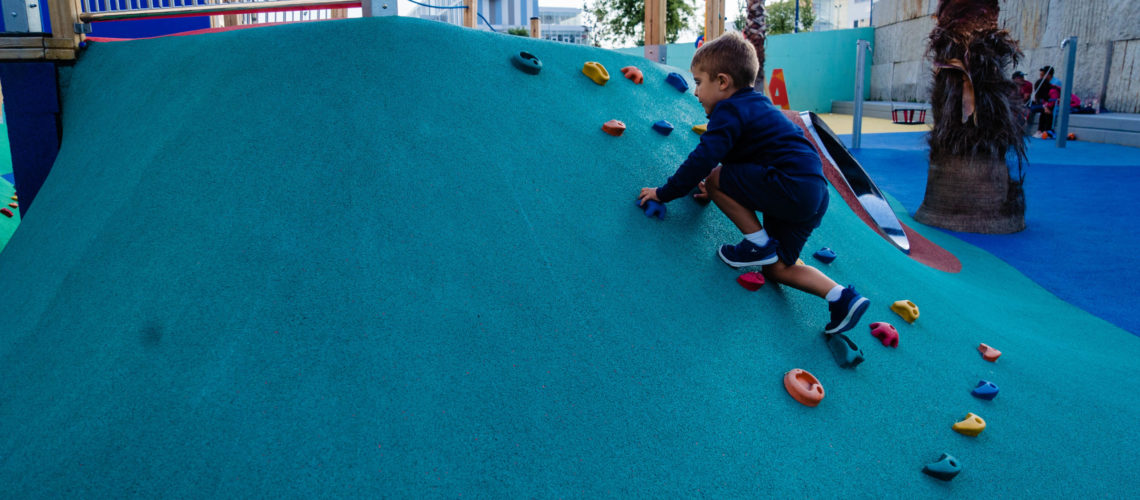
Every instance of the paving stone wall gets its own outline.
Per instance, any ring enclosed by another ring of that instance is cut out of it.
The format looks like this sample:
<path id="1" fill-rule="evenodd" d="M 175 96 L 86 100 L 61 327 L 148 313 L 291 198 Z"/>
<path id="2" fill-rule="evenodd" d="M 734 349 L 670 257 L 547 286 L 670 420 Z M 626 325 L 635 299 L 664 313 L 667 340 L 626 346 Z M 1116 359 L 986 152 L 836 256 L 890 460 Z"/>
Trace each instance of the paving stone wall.
<path id="1" fill-rule="evenodd" d="M 1001 0 L 999 23 L 1019 42 L 1024 58 L 1010 72 L 1021 69 L 1031 81 L 1036 80 L 1040 66 L 1051 65 L 1058 67 L 1057 76 L 1063 78 L 1066 49 L 1060 46 L 1070 36 L 1078 36 L 1073 91 L 1083 100 L 1099 99 L 1105 108 L 1117 112 L 1140 113 L 1140 0 Z M 939 0 L 876 0 L 874 5 L 875 49 L 872 59 L 871 100 L 929 101 L 932 66 L 925 54 L 928 36 L 934 25 L 933 15 Z"/>

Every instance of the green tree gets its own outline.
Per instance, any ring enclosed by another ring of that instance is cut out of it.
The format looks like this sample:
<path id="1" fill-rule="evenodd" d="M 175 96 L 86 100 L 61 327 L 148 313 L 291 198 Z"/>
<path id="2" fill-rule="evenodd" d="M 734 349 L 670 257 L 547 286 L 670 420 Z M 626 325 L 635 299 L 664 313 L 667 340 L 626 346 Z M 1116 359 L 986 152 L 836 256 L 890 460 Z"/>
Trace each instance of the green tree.
<path id="1" fill-rule="evenodd" d="M 586 10 L 593 17 L 592 22 L 594 45 L 600 45 L 603 41 L 619 45 L 634 41 L 639 45 L 644 45 L 644 28 L 645 0 L 596 0 L 591 8 Z M 666 0 L 666 43 L 676 43 L 681 32 L 687 29 L 695 28 L 694 23 L 695 6 L 688 0 Z"/>
<path id="2" fill-rule="evenodd" d="M 527 28 L 517 27 L 508 28 L 507 33 L 511 35 L 521 36 L 525 37 L 529 37 L 529 31 Z"/>
<path id="3" fill-rule="evenodd" d="M 771 3 L 766 6 L 766 10 L 768 29 L 768 35 L 794 33 L 795 11 L 795 0 L 782 0 L 784 1 Z M 815 20 L 815 15 L 811 0 L 799 0 L 800 6 L 799 18 L 800 31 L 811 31 Z"/>

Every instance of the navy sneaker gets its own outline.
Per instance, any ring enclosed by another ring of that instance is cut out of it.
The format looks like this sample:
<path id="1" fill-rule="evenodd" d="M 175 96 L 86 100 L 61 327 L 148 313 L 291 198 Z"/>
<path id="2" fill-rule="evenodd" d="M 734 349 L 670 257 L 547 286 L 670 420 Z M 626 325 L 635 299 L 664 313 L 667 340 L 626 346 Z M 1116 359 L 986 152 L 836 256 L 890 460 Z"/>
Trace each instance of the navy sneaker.
<path id="1" fill-rule="evenodd" d="M 735 268 L 750 266 L 761 266 L 775 263 L 778 259 L 777 250 L 779 245 L 777 240 L 770 238 L 768 243 L 762 247 L 759 247 L 747 239 L 736 245 L 722 245 L 718 250 L 719 257 L 728 265 Z"/>
<path id="2" fill-rule="evenodd" d="M 829 308 L 831 315 L 831 321 L 825 326 L 825 333 L 832 334 L 848 331 L 856 325 L 869 305 L 869 300 L 858 293 L 851 285 L 842 290 L 839 300 L 829 303 Z"/>

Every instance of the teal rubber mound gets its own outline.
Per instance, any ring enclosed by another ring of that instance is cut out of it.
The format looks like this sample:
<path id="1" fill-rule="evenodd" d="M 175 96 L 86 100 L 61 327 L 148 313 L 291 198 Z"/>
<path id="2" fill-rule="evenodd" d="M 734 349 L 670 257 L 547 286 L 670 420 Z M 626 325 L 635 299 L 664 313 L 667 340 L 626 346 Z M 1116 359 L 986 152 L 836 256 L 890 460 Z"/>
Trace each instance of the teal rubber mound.
<path id="1" fill-rule="evenodd" d="M 716 497 L 721 498 L 891 496 L 906 497 L 1131 496 L 1140 482 L 1133 458 L 1140 445 L 1140 339 L 1057 299 L 991 255 L 899 216 L 962 260 L 963 272 L 950 275 L 916 263 L 866 227 L 833 190 L 831 209 L 805 249 L 831 247 L 844 256 L 823 269 L 840 283 L 854 283 L 873 303 L 860 324 L 847 333 L 867 357 L 856 369 L 839 368 L 819 335 L 829 317 L 823 300 L 773 283 L 749 293 L 714 251 L 741 236 L 714 207 L 678 199 L 663 220 L 648 218 L 632 203 L 640 187 L 661 185 L 699 140 L 688 128 L 706 121 L 697 100 L 664 82 L 671 69 L 615 52 L 477 31 L 403 17 L 308 23 L 123 43 L 93 44 L 64 76 L 64 138 L 54 170 L 0 257 L 0 286 L 9 291 L 0 321 L 0 481 L 9 497 Z M 785 393 L 781 376 L 795 367 L 811 371 L 827 390 L 819 407 L 804 407 Z M 644 70 L 643 86 L 619 77 L 599 87 L 580 72 L 586 61 Z M 921 467 L 944 451 L 962 460 L 965 472 L 950 484 L 924 476 Z M 900 348 L 884 348 L 868 332 L 875 320 L 899 324 Z M 950 430 L 967 411 L 983 416 L 989 427 L 975 439 Z M 888 305 L 902 298 L 918 303 L 922 315 L 913 325 L 898 321 Z M 1002 385 L 1002 397 L 982 402 L 969 393 L 980 378 Z M 542 59 L 542 73 L 529 75 L 511 65 L 520 50 Z M 982 360 L 975 348 L 982 341 L 1005 353 L 995 364 Z M 600 130 L 612 118 L 628 125 L 620 138 Z M 651 129 L 662 118 L 679 128 L 667 137 Z"/>

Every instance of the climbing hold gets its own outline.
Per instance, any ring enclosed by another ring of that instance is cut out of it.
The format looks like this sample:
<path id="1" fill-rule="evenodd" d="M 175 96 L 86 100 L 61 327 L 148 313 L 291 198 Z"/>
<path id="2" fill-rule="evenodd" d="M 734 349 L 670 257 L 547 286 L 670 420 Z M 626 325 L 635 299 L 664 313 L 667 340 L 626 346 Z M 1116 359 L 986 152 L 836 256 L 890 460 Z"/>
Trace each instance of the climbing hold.
<path id="1" fill-rule="evenodd" d="M 998 350 L 991 347 L 984 343 L 981 343 L 978 348 L 984 359 L 991 362 L 995 362 L 1000 357 L 1002 353 Z"/>
<path id="2" fill-rule="evenodd" d="M 890 323 L 883 322 L 870 323 L 871 335 L 880 340 L 883 345 L 894 348 L 898 346 L 898 334 L 896 329 Z"/>
<path id="3" fill-rule="evenodd" d="M 527 52 L 523 51 L 516 54 L 512 57 L 512 63 L 515 67 L 524 72 L 533 75 L 539 74 L 542 68 L 542 63 L 537 57 Z"/>
<path id="4" fill-rule="evenodd" d="M 18 204 L 16 202 L 12 202 L 8 204 L 8 207 L 13 208 L 18 208 Z"/>
<path id="5" fill-rule="evenodd" d="M 1076 140 L 1077 138 L 1075 134 L 1074 133 L 1070 133 L 1067 135 L 1067 139 L 1070 140 Z"/>
<path id="6" fill-rule="evenodd" d="M 14 201 L 18 201 L 18 199 L 17 195 L 13 195 L 9 198 Z"/>
<path id="7" fill-rule="evenodd" d="M 636 84 L 643 84 L 643 74 L 640 69 L 634 66 L 622 67 L 621 71 L 624 76 L 631 81 Z"/>
<path id="8" fill-rule="evenodd" d="M 738 276 L 737 281 L 744 288 L 751 291 L 757 291 L 764 285 L 765 281 L 762 273 L 753 271 L 754 272 L 747 272 Z"/>
<path id="9" fill-rule="evenodd" d="M 908 300 L 899 300 L 892 304 L 891 309 L 909 323 L 913 323 L 919 316 L 919 309 L 914 303 Z"/>
<path id="10" fill-rule="evenodd" d="M 647 200 L 644 206 L 637 200 L 635 200 L 635 205 L 644 209 L 644 212 L 647 217 L 656 217 L 660 220 L 664 220 L 666 212 L 666 208 L 665 204 L 652 200 Z"/>
<path id="11" fill-rule="evenodd" d="M 961 472 L 961 467 L 957 460 L 949 454 L 943 453 L 938 461 L 925 465 L 923 469 L 924 473 L 938 479 L 945 481 L 950 481 Z"/>
<path id="12" fill-rule="evenodd" d="M 661 120 L 656 122 L 651 127 L 660 134 L 668 136 L 672 132 L 674 128 L 672 124 L 665 120 Z"/>
<path id="13" fill-rule="evenodd" d="M 824 247 L 814 253 L 813 256 L 818 260 L 824 263 L 830 263 L 836 259 L 837 255 L 834 251 L 829 248 Z"/>
<path id="14" fill-rule="evenodd" d="M 2 208 L 4 209 L 0 209 L 0 214 L 2 214 L 10 218 L 14 216 L 13 212 L 10 209 L 6 208 Z"/>
<path id="15" fill-rule="evenodd" d="M 707 130 L 707 124 L 699 124 L 701 125 L 696 125 L 692 127 L 692 131 L 698 134 L 699 135 L 703 135 Z"/>
<path id="16" fill-rule="evenodd" d="M 999 388 L 994 383 L 984 380 L 980 380 L 975 389 L 972 390 L 971 394 L 980 399 L 989 400 L 993 400 L 999 392 Z"/>
<path id="17" fill-rule="evenodd" d="M 597 84 L 604 86 L 610 77 L 604 66 L 597 62 L 590 61 L 585 63 L 582 69 L 583 73 Z"/>
<path id="18" fill-rule="evenodd" d="M 961 421 L 954 424 L 952 428 L 958 433 L 969 436 L 975 436 L 975 437 L 985 430 L 986 425 L 984 420 L 980 417 L 972 413 L 968 413 L 966 417 Z"/>
<path id="19" fill-rule="evenodd" d="M 679 74 L 675 72 L 670 72 L 666 78 L 666 82 L 671 85 L 675 88 L 680 92 L 686 92 L 689 88 L 688 84 L 684 78 Z"/>
<path id="20" fill-rule="evenodd" d="M 853 368 L 864 361 L 863 351 L 847 337 L 841 333 L 829 334 L 824 333 L 824 337 L 829 349 L 838 364 L 844 368 Z"/>
<path id="21" fill-rule="evenodd" d="M 609 134 L 613 136 L 621 136 L 624 131 L 625 131 L 626 127 L 624 123 L 618 120 L 614 119 L 607 122 L 603 125 L 602 130 Z"/>
<path id="22" fill-rule="evenodd" d="M 823 387 L 815 376 L 804 370 L 796 368 L 785 373 L 784 380 L 784 385 L 789 394 L 797 401 L 807 406 L 812 407 L 817 406 L 824 397 L 825 393 Z"/>
<path id="23" fill-rule="evenodd" d="M 804 261 L 803 260 L 798 258 L 796 262 L 796 265 L 806 265 Z"/>

